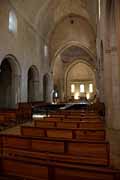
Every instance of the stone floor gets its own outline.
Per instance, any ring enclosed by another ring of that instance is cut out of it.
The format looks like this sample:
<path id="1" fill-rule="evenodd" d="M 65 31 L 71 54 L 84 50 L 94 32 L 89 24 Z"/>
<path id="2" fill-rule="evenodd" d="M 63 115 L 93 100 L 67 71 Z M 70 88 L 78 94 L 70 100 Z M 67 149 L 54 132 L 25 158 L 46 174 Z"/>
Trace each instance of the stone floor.
<path id="1" fill-rule="evenodd" d="M 9 128 L 6 129 L 0 132 L 0 134 L 7 134 L 20 135 L 20 128 L 22 125 L 27 126 L 25 125 L 33 126 L 33 122 L 26 122 L 28 123 L 24 123 L 20 125 L 19 125 Z"/>

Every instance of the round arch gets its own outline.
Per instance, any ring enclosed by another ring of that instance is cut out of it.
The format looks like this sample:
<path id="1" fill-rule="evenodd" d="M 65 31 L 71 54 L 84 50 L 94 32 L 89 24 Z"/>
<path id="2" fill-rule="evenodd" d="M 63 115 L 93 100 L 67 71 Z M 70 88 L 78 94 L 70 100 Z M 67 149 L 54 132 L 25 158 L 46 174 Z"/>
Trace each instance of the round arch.
<path id="1" fill-rule="evenodd" d="M 49 90 L 50 86 L 50 77 L 48 73 L 46 73 L 45 75 L 44 73 L 43 80 L 43 99 L 45 102 L 49 102 L 50 100 L 50 88 Z"/>
<path id="2" fill-rule="evenodd" d="M 4 108 L 15 108 L 17 104 L 17 103 L 21 101 L 21 69 L 20 65 L 15 56 L 8 54 L 3 59 L 0 67 L 1 69 L 0 74 L 1 72 L 0 81 L 0 85 L 1 83 L 0 90 L 0 97 L 1 101 L 0 106 Z"/>
<path id="3" fill-rule="evenodd" d="M 81 59 L 78 60 L 75 60 L 74 62 L 70 64 L 66 70 L 65 75 L 64 81 L 64 85 L 65 99 L 67 99 L 67 101 L 70 97 L 70 95 L 68 95 L 68 85 L 69 87 L 68 78 L 69 74 L 72 69 L 77 65 L 82 64 L 86 65 L 86 68 L 87 66 L 90 70 L 90 72 L 91 70 L 94 76 L 94 82 L 91 81 L 94 85 L 95 88 L 96 89 L 96 75 L 95 77 L 96 73 L 96 70 L 94 66 L 87 62 L 85 61 L 87 60 Z M 94 95 L 96 92 L 96 91 L 95 89 L 94 91 Z M 88 81 L 91 79 L 87 79 Z"/>
<path id="4" fill-rule="evenodd" d="M 39 94 L 39 72 L 36 66 L 34 65 L 32 65 L 28 70 L 28 102 L 32 102 L 37 101 Z"/>
<path id="5" fill-rule="evenodd" d="M 56 52 L 51 62 L 50 63 L 50 68 L 52 73 L 53 71 L 54 63 L 57 56 L 63 52 L 67 49 L 71 47 L 71 46 L 75 46 L 80 48 L 84 50 L 90 57 L 93 61 L 95 65 L 96 59 L 96 55 L 93 54 L 93 52 L 90 52 L 92 51 L 88 48 L 83 46 L 78 42 L 74 41 L 70 41 L 60 47 Z"/>

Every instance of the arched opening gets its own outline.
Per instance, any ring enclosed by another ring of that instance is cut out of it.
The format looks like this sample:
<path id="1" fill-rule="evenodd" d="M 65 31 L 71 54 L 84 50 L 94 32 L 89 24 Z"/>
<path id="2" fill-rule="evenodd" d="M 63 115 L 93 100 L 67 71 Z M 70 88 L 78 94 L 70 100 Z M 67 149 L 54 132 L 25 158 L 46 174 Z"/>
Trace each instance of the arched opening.
<path id="1" fill-rule="evenodd" d="M 37 101 L 37 100 L 39 93 L 39 73 L 36 67 L 35 66 L 31 66 L 28 71 L 28 102 L 32 102 Z"/>
<path id="2" fill-rule="evenodd" d="M 95 73 L 93 69 L 87 64 L 82 62 L 76 62 L 78 63 L 74 63 L 69 66 L 66 72 L 64 87 L 65 89 L 65 99 L 68 101 L 79 101 L 82 97 L 86 98 L 90 101 L 92 101 L 96 95 L 96 82 Z"/>
<path id="3" fill-rule="evenodd" d="M 3 108 L 15 108 L 17 103 L 20 102 L 21 97 L 20 94 L 20 85 L 21 75 L 19 66 L 16 60 L 13 56 L 9 55 L 5 57 L 5 58 L 2 62 L 0 68 L 0 107 Z"/>
<path id="4" fill-rule="evenodd" d="M 85 64 L 89 64 L 87 65 L 91 67 L 91 68 L 95 70 L 96 69 L 95 65 L 95 61 L 85 48 L 83 48 L 77 45 L 71 45 L 73 46 L 69 46 L 64 49 L 61 50 L 55 59 L 54 62 L 52 69 L 53 75 L 53 84 L 54 90 L 56 90 L 58 92 L 59 96 L 59 101 L 69 101 L 67 100 L 71 98 L 71 96 L 67 97 L 68 95 L 66 83 L 66 79 L 68 71 L 76 64 L 80 64 L 78 63 L 81 62 Z M 97 74 L 96 75 L 97 77 Z"/>
<path id="5" fill-rule="evenodd" d="M 45 74 L 43 77 L 43 99 L 45 102 L 49 102 L 49 92 L 50 94 L 49 89 L 49 85 L 50 79 L 48 74 Z"/>

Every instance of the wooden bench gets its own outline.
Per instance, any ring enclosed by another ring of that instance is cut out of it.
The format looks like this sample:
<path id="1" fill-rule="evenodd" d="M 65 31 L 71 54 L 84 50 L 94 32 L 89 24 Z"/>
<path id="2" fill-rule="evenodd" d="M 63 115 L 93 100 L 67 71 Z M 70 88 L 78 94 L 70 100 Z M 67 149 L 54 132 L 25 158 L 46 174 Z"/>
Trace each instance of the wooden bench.
<path id="1" fill-rule="evenodd" d="M 53 113 L 50 113 L 51 116 L 54 115 L 52 116 L 57 115 L 72 115 L 76 116 L 74 115 L 79 116 L 86 116 L 84 115 L 91 116 L 98 116 L 99 114 L 95 112 L 88 112 L 90 111 L 86 112 L 88 111 L 73 110 L 60 110 Z"/>
<path id="2" fill-rule="evenodd" d="M 107 180 L 105 179 L 114 180 L 119 180 L 120 176 L 119 171 L 111 169 L 112 168 L 106 167 L 107 168 L 82 165 L 76 165 L 68 163 L 62 162 L 56 162 L 49 160 L 47 161 L 36 158 L 33 156 L 29 156 L 28 158 L 24 158 L 26 157 L 26 153 L 25 155 L 21 152 L 19 154 L 19 159 L 18 157 L 18 153 L 15 159 L 15 155 L 14 158 L 11 158 L 11 157 L 3 159 L 3 172 L 8 175 L 12 175 L 11 174 L 17 177 L 19 176 L 20 177 L 24 179 L 35 180 L 62 180 L 60 179 L 66 180 L 66 178 L 70 180 L 81 180 L 79 179 L 86 180 Z M 22 157 L 22 153 L 24 156 L 25 157 Z"/>
<path id="3" fill-rule="evenodd" d="M 50 120 L 34 120 L 34 123 L 35 127 L 47 127 L 45 128 L 53 127 L 62 128 L 60 127 L 67 128 L 104 128 L 104 126 L 103 122 L 99 121 L 74 121 L 64 120 L 60 121 L 62 120 L 54 121 L 53 119 L 53 122 L 50 118 Z"/>
<path id="4" fill-rule="evenodd" d="M 99 121 L 100 123 L 101 119 L 99 118 L 84 118 L 86 117 L 83 118 L 74 116 L 68 117 L 67 116 L 65 117 L 53 116 L 55 117 L 45 117 L 42 119 L 46 120 L 57 121 L 61 121 L 59 120 L 64 121 L 64 120 L 69 121 Z M 41 118 L 36 118 L 39 120 L 41 120 Z M 34 121 L 34 118 L 33 119 Z"/>
<path id="5" fill-rule="evenodd" d="M 28 151 L 26 153 L 35 152 L 35 155 L 39 155 L 39 159 L 40 158 L 43 158 L 43 154 L 42 157 L 41 157 L 41 153 L 44 153 L 50 156 L 49 153 L 53 153 L 50 155 L 53 157 L 50 159 L 56 162 L 62 161 L 80 164 L 87 164 L 100 165 L 107 166 L 109 163 L 109 145 L 107 142 L 89 141 L 70 140 L 64 139 L 64 140 L 59 138 L 56 140 L 52 138 L 36 138 L 30 137 L 12 136 L 8 135 L 3 137 L 3 150 L 5 154 L 3 155 L 6 155 L 6 151 L 7 149 Z M 10 153 L 10 151 L 7 152 Z"/>
<path id="6" fill-rule="evenodd" d="M 45 118 L 49 118 L 53 119 L 51 118 L 56 119 L 54 118 L 58 119 L 56 118 L 67 119 L 75 119 L 82 120 L 86 119 L 93 120 L 101 120 L 101 117 L 99 116 L 91 116 L 85 115 L 87 116 L 73 115 L 62 115 L 64 114 L 60 115 L 62 114 L 55 115 L 57 114 L 52 114 L 54 115 L 51 115 L 48 117 Z"/>
<path id="7" fill-rule="evenodd" d="M 5 111 L 0 111 L 0 126 L 4 126 L 2 127 L 6 126 L 10 126 L 16 124 L 16 111 L 7 111 L 3 110 Z"/>
<path id="8" fill-rule="evenodd" d="M 2 146 L 3 150 L 2 163 L 2 170 L 3 174 L 12 175 L 18 177 L 18 176 L 25 179 L 34 180 L 57 180 L 69 178 L 71 180 L 77 180 L 81 179 L 90 180 L 104 180 L 107 178 L 110 180 L 119 180 L 120 176 L 119 172 L 108 167 L 109 165 L 109 147 L 108 143 L 96 142 L 92 142 L 92 144 L 86 141 L 70 141 L 68 140 L 62 141 L 58 139 L 58 144 L 56 144 L 56 141 L 51 139 L 31 138 L 19 136 L 11 135 L 3 135 L 2 138 L 3 143 Z M 93 165 L 97 165 L 96 167 Z"/>
<path id="9" fill-rule="evenodd" d="M 24 158 L 22 160 L 20 157 L 18 161 L 16 157 L 16 159 L 5 159 L 3 162 L 3 167 L 4 172 L 9 178 L 9 180 L 12 180 L 11 176 L 12 174 L 13 179 L 19 180 L 23 179 L 36 180 L 67 180 L 65 179 L 74 180 L 81 180 L 79 179 L 86 180 L 107 180 L 105 179 L 114 180 L 119 180 L 120 176 L 119 177 L 119 172 L 110 168 L 97 167 L 93 167 L 80 165 L 69 164 L 62 162 L 64 163 L 57 163 L 45 161 L 47 162 L 43 163 L 45 162 L 39 160 L 39 162 L 35 159 L 33 163 L 33 159 L 35 158 L 31 158 L 30 157 L 31 161 L 29 159 L 29 161 Z M 18 175 L 20 179 L 16 179 L 18 178 Z"/>
<path id="10" fill-rule="evenodd" d="M 101 129 L 87 129 L 83 128 L 85 129 L 79 128 L 43 128 L 37 127 L 25 126 L 21 126 L 21 134 L 24 136 L 38 137 L 42 137 L 59 138 L 65 138 L 72 139 L 89 140 L 105 140 L 105 130 Z"/>
<path id="11" fill-rule="evenodd" d="M 27 121 L 32 119 L 32 107 L 31 103 L 24 102 L 22 103 L 18 103 L 17 116 L 17 118 L 18 122 L 22 123 L 21 122 Z"/>

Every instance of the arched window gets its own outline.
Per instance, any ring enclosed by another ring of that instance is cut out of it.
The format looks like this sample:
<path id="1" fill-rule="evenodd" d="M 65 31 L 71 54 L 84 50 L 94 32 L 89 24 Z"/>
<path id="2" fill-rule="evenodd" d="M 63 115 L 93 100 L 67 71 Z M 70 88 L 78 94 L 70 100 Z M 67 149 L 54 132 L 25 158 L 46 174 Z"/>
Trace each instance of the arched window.
<path id="1" fill-rule="evenodd" d="M 84 84 L 80 84 L 80 93 L 84 93 L 85 91 L 85 89 Z"/>
<path id="2" fill-rule="evenodd" d="M 48 55 L 48 46 L 46 44 L 44 47 L 44 56 L 47 57 Z"/>
<path id="3" fill-rule="evenodd" d="M 101 0 L 98 0 L 98 15 L 100 21 L 101 13 Z"/>
<path id="4" fill-rule="evenodd" d="M 71 84 L 71 93 L 74 93 L 75 91 L 75 85 L 73 84 Z"/>
<path id="5" fill-rule="evenodd" d="M 92 93 L 93 93 L 93 84 L 91 82 L 89 85 L 89 92 Z"/>
<path id="6" fill-rule="evenodd" d="M 17 18 L 15 13 L 13 12 L 15 11 L 10 11 L 9 14 L 9 25 L 8 26 L 9 32 L 16 33 L 17 31 Z"/>

